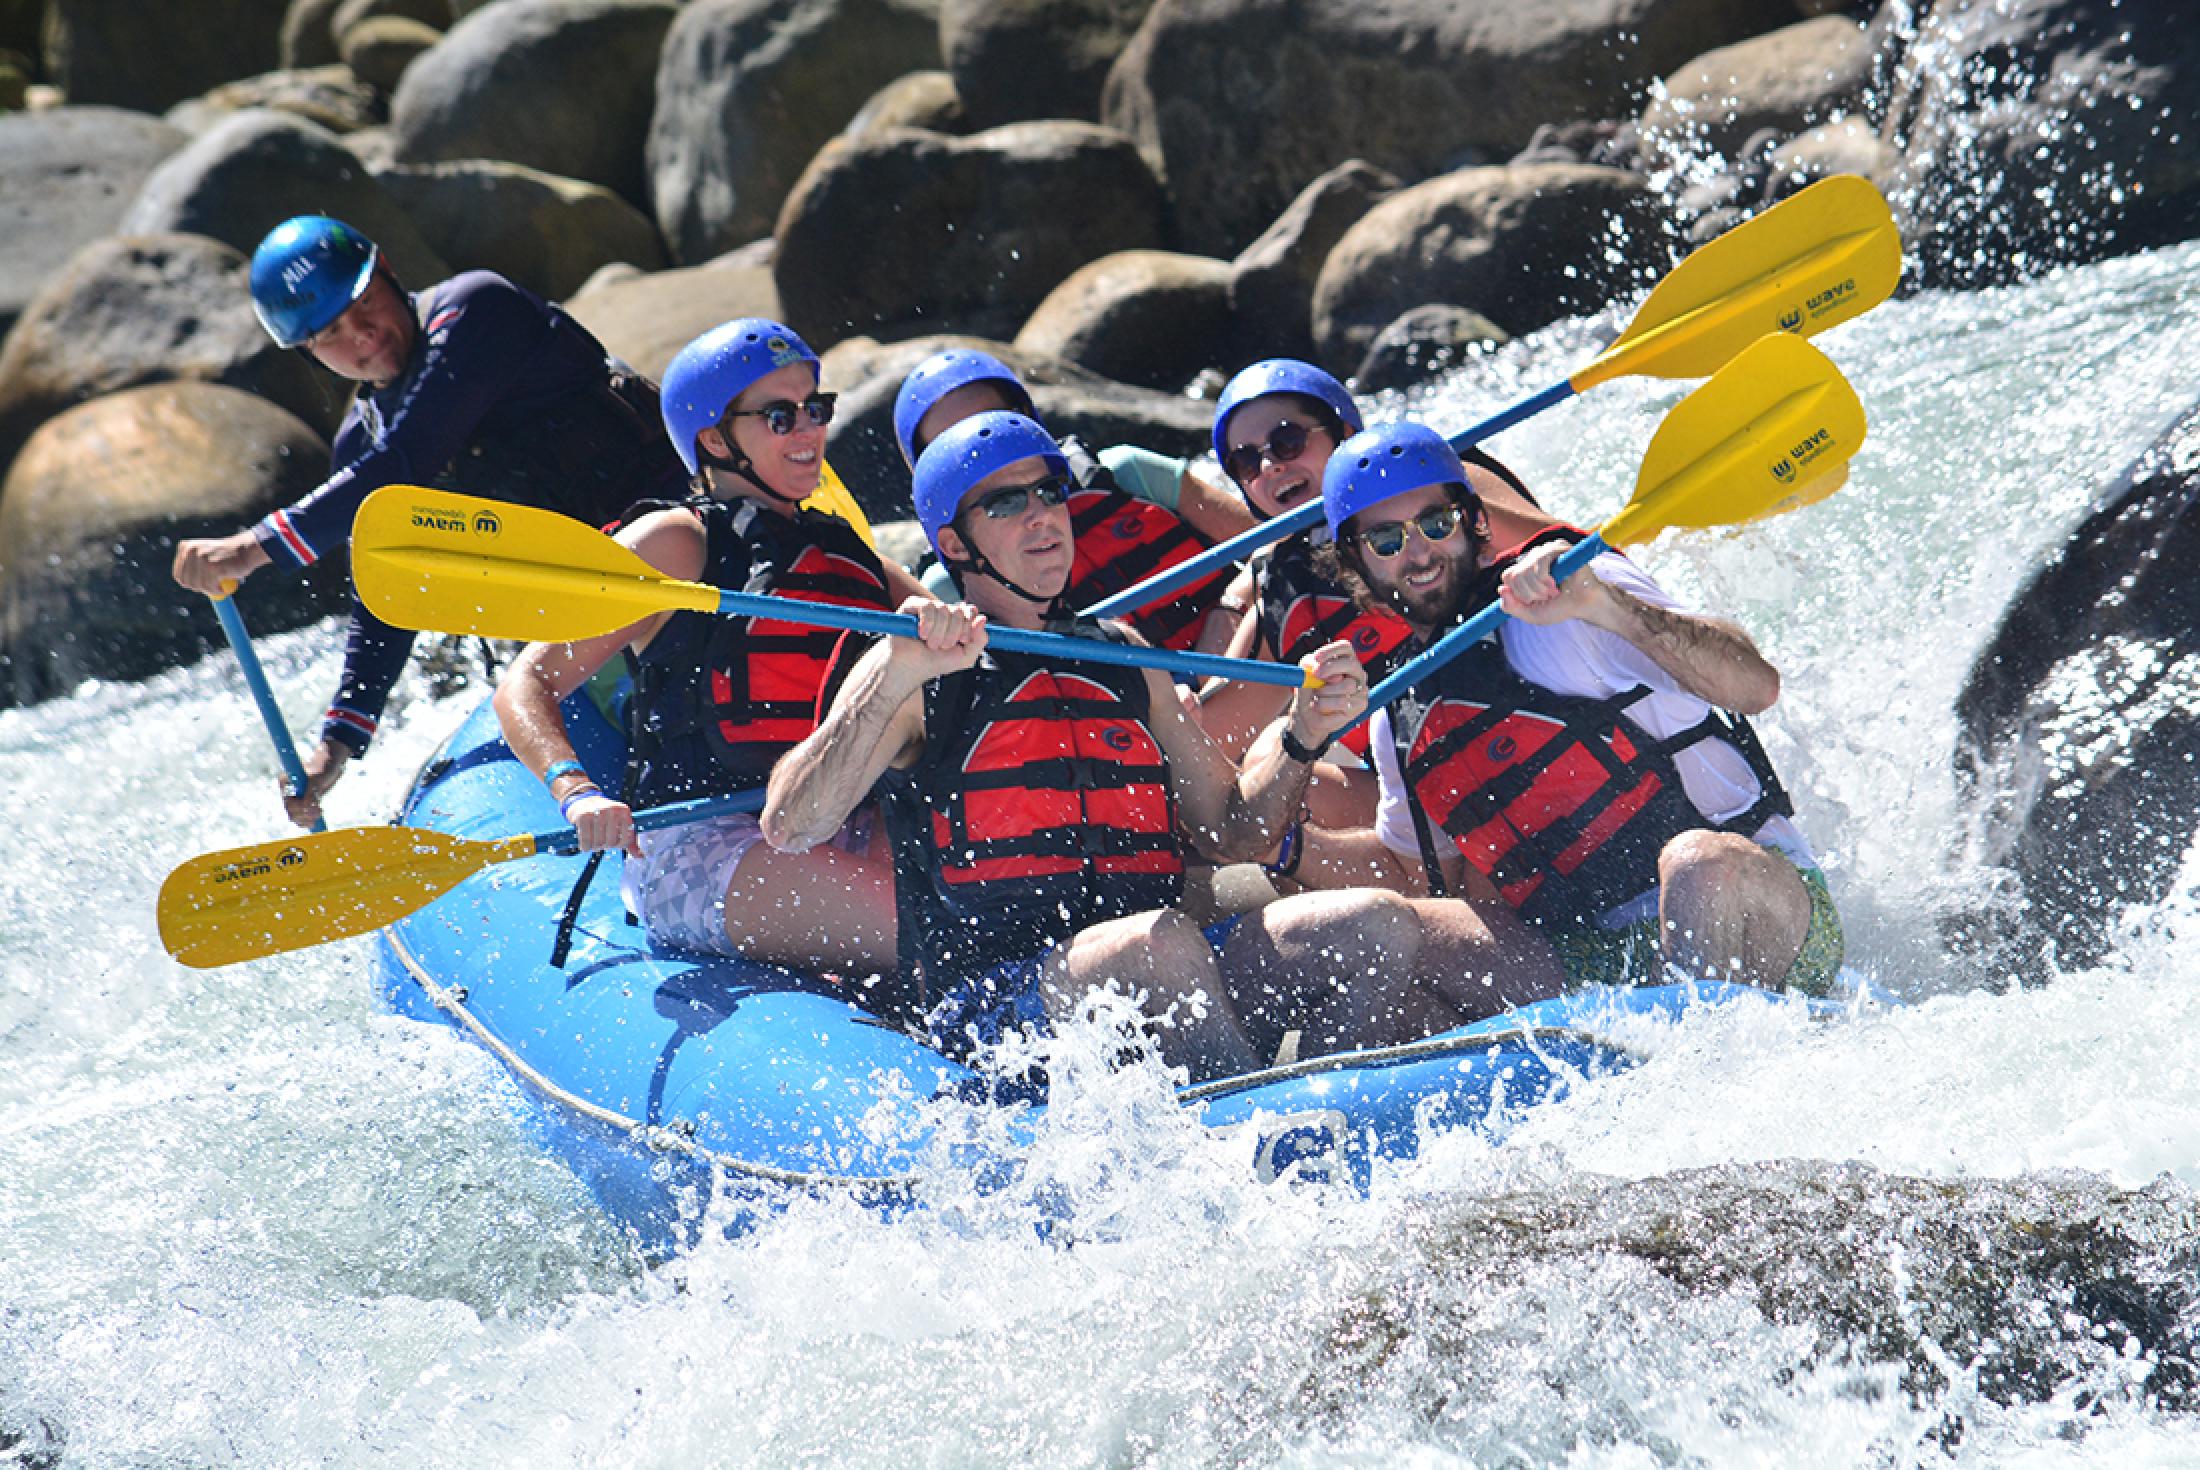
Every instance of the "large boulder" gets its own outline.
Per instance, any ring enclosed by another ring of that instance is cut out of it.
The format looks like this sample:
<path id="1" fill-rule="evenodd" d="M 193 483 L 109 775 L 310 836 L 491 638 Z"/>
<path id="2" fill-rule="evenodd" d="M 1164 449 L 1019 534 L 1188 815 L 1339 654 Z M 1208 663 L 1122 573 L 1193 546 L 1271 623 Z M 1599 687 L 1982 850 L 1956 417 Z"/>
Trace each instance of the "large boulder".
<path id="1" fill-rule="evenodd" d="M 4 333 L 44 283 L 84 245 L 115 231 L 138 191 L 159 164 L 189 142 L 188 135 L 152 117 L 115 108 L 71 106 L 38 113 L 0 115 L 0 335 Z"/>
<path id="2" fill-rule="evenodd" d="M 930 354 L 951 346 L 986 350 L 1007 363 L 1030 388 L 1042 419 L 1056 434 L 1077 434 L 1092 448 L 1128 443 L 1166 453 L 1191 456 L 1206 448 L 1211 420 L 1210 406 L 1185 397 L 1111 382 L 1060 359 L 1034 354 L 999 341 L 959 336 L 931 336 L 886 344 L 854 338 L 825 353 L 822 380 L 841 395 L 828 446 L 830 460 L 870 517 L 887 518 L 910 515 L 909 477 L 892 430 L 892 405 L 903 378 Z"/>
<path id="3" fill-rule="evenodd" d="M 563 304 L 573 317 L 592 332 L 608 351 L 656 380 L 680 348 L 715 325 L 743 316 L 782 317 L 780 304 L 770 265 L 717 263 L 646 274 L 602 272 L 603 277 Z"/>
<path id="4" fill-rule="evenodd" d="M 975 127 L 980 129 L 1015 121 L 1049 118 L 1098 119 L 1101 91 L 1110 68 L 1134 34 L 1155 0 L 943 0 L 940 9 L 940 42 L 946 64 Z"/>
<path id="5" fill-rule="evenodd" d="M 87 678 L 142 678 L 220 644 L 218 627 L 200 598 L 174 585 L 168 571 L 178 538 L 228 532 L 312 488 L 327 470 L 327 445 L 306 424 L 271 402 L 233 388 L 200 382 L 173 382 L 135 388 L 87 402 L 45 423 L 17 455 L 0 489 L 0 697 L 25 702 L 61 693 Z M 273 579 L 251 591 L 254 625 L 267 630 L 296 625 L 333 608 L 338 579 L 327 576 Z"/>
<path id="6" fill-rule="evenodd" d="M 1010 335 L 1053 286 L 1081 265 L 1112 252 L 1160 245 L 1165 204 L 1159 182 L 1127 136 L 1089 124 L 1059 121 L 1015 124 L 959 139 L 913 129 L 833 142 L 815 158 L 781 212 L 775 275 L 791 323 L 821 345 L 855 333 L 907 335 L 913 330 L 972 330 L 995 336 Z"/>
<path id="7" fill-rule="evenodd" d="M 1230 292 L 1233 269 L 1226 261 L 1156 250 L 1132 250 L 1109 255 L 1079 268 L 1052 290 L 1018 332 L 1014 345 L 1025 351 L 1067 360 L 1113 380 L 1154 388 L 1179 389 L 1205 369 L 1224 365 L 1233 343 Z"/>
<path id="8" fill-rule="evenodd" d="M 343 0 L 330 19 L 330 31 L 340 49 L 347 34 L 357 26 L 373 20 L 388 18 L 405 18 L 441 31 L 449 29 L 455 19 L 449 0 Z"/>
<path id="9" fill-rule="evenodd" d="M 604 185 L 644 210 L 650 199 L 643 151 L 654 103 L 657 56 L 677 9 L 672 0 L 499 0 L 456 23 L 441 42 L 406 69 L 391 103 L 391 123 L 398 161 L 417 164 L 490 157 Z"/>
<path id="10" fill-rule="evenodd" d="M 282 64 L 277 44 L 290 0 L 49 0 L 45 31 L 47 72 L 75 104 L 107 104 L 156 112 L 229 81 L 270 71 Z"/>
<path id="11" fill-rule="evenodd" d="M 1873 76 L 1876 53 L 1865 25 L 1838 13 L 1809 20 L 1706 53 L 1665 79 L 1639 119 L 1639 137 L 1666 158 L 1733 157 L 1748 138 L 1766 128 L 1786 138 L 1859 107 Z"/>
<path id="12" fill-rule="evenodd" d="M 381 123 L 383 119 L 383 97 L 347 65 L 333 64 L 298 70 L 276 71 L 226 84 L 200 97 L 186 100 L 167 110 L 166 121 L 194 135 L 241 111 L 264 108 L 290 113 L 340 135 Z"/>
<path id="13" fill-rule="evenodd" d="M 1368 210 L 1402 186 L 1396 176 L 1360 160 L 1348 160 L 1314 179 L 1270 226 L 1237 256 L 1231 290 L 1231 307 L 1247 353 L 1253 359 L 1276 356 L 1307 358 L 1314 353 L 1311 303 L 1319 273 L 1331 250 Z"/>
<path id="14" fill-rule="evenodd" d="M 41 292 L 0 347 L 0 467 L 4 467 L 37 426 L 81 401 L 147 383 L 176 379 L 216 382 L 251 391 L 278 403 L 324 433 L 333 431 L 342 409 L 338 394 L 303 355 L 278 349 L 260 326 L 250 306 L 245 255 L 203 235 L 171 235 L 104 238 L 84 248 Z"/>
<path id="15" fill-rule="evenodd" d="M 771 231 L 781 206 L 815 153 L 843 128 L 879 89 L 907 72 L 939 67 L 937 14 L 907 0 L 698 0 L 685 9 L 667 37 L 656 81 L 656 113 L 648 133 L 647 160 L 657 219 L 676 259 L 696 263 Z"/>
<path id="16" fill-rule="evenodd" d="M 548 298 L 559 299 L 576 290 L 602 265 L 620 260 L 650 271 L 663 265 L 663 253 L 654 224 L 631 205 L 601 186 L 500 162 L 479 160 L 435 165 L 400 165 L 378 172 L 376 178 L 453 269 L 489 268 Z"/>
<path id="17" fill-rule="evenodd" d="M 1944 0 L 1927 10 L 1892 80 L 1886 135 L 1905 153 L 1901 174 L 1891 194 L 1909 251 L 1929 283 L 1982 284 L 2029 274 L 2057 263 L 2084 260 L 2200 234 L 2200 28 L 2184 0 Z"/>
<path id="18" fill-rule="evenodd" d="M 1587 165 L 1552 164 L 1462 170 L 1401 191 L 1370 210 L 1330 254 L 1317 283 L 1313 324 L 1321 360 L 1340 373 L 1357 366 L 1378 332 L 1409 308 L 1431 302 L 1469 306 L 1511 334 L 1524 334 L 1566 315 L 1591 311 L 1648 280 L 1671 257 L 1671 243 L 1649 187 L 1639 175 Z"/>
<path id="19" fill-rule="evenodd" d="M 394 92 L 411 64 L 439 43 L 443 34 L 413 18 L 393 15 L 371 17 L 346 30 L 339 48 L 343 62 L 363 82 L 385 92 Z"/>
<path id="20" fill-rule="evenodd" d="M 121 230 L 128 234 L 191 233 L 211 236 L 249 254 L 273 225 L 300 213 L 324 213 L 343 219 L 374 239 L 402 280 L 415 289 L 451 273 L 408 216 L 333 134 L 301 119 L 265 110 L 237 114 L 207 131 L 152 172 L 123 218 Z"/>
<path id="21" fill-rule="evenodd" d="M 1361 158 L 1411 181 L 1470 163 L 1503 160 L 1520 151 L 1540 124 L 1632 114 L 1652 81 L 1704 51 L 1793 21 L 1793 0 L 1576 0 L 1564 5 L 1524 4 L 1517 0 L 1387 0 L 1382 5 L 1334 4 L 1318 0 L 1164 0 L 1153 9 L 1111 74 L 1104 95 L 1103 120 L 1132 134 L 1159 163 L 1175 204 L 1183 249 L 1227 256 L 1244 247 L 1308 182 L 1346 158 Z"/>
<path id="22" fill-rule="evenodd" d="M 953 134 L 964 134 L 971 130 L 951 76 L 943 70 L 912 71 L 883 87 L 867 101 L 843 129 L 843 135 L 855 140 L 898 127 L 912 127 Z"/>
<path id="23" fill-rule="evenodd" d="M 331 64 L 339 59 L 337 40 L 332 24 L 334 16 L 345 0 L 288 0 L 278 35 L 278 65 L 288 70 Z"/>
<path id="24" fill-rule="evenodd" d="M 1377 334 L 1351 379 L 1355 393 L 1364 394 L 1407 389 L 1462 366 L 1470 357 L 1505 344 L 1510 336 L 1479 313 L 1450 303 L 1429 303 L 1409 310 Z"/>

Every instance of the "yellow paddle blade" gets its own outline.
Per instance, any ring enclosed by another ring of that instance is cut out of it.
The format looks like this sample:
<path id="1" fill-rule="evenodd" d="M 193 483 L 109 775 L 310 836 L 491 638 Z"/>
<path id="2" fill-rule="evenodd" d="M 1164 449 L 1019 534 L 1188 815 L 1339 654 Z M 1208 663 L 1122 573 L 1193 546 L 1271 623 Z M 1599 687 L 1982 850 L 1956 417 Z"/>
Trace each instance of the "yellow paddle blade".
<path id="1" fill-rule="evenodd" d="M 862 510 L 830 464 L 826 463 L 818 490 L 802 502 L 802 508 L 834 515 L 848 523 L 875 552 L 876 540 L 873 528 Z"/>
<path id="2" fill-rule="evenodd" d="M 291 951 L 372 931 L 421 908 L 484 866 L 534 854 L 534 838 L 525 835 L 483 843 L 408 827 L 369 827 L 340 830 L 203 855 L 177 866 L 163 883 L 158 900 L 158 928 L 166 951 L 187 966 L 209 968 Z"/>
<path id="3" fill-rule="evenodd" d="M 1825 498 L 1841 485 L 1847 463 L 1866 438 L 1866 416 L 1852 388 L 1825 354 L 1798 337 L 1775 333 L 1756 342 L 1668 413 L 1645 454 L 1633 498 L 1599 533 L 1612 546 L 1647 540 L 1663 529 L 1742 524 Z"/>
<path id="4" fill-rule="evenodd" d="M 620 629 L 658 612 L 677 610 L 716 611 L 717 589 L 664 577 L 622 544 L 577 520 L 546 510 L 488 501 L 415 486 L 383 486 L 367 498 L 354 521 L 352 543 L 353 579 L 362 600 L 373 614 L 398 627 L 548 642 L 580 640 Z"/>
<path id="5" fill-rule="evenodd" d="M 1901 242 L 1886 201 L 1868 180 L 1844 175 L 1819 182 L 1698 248 L 1669 273 L 1647 298 L 1620 339 L 1568 380 L 1577 392 L 1613 378 L 1634 374 L 1672 378 L 1706 377 L 1759 337 L 1778 331 L 1808 336 L 1861 314 L 1891 296 L 1901 272 Z"/>

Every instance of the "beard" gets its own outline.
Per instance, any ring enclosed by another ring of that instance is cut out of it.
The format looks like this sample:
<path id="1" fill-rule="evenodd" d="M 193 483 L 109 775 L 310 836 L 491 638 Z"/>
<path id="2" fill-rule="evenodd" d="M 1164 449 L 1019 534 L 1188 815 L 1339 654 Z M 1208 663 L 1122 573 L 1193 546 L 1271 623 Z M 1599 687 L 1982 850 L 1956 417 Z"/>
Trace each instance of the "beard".
<path id="1" fill-rule="evenodd" d="M 1419 629 L 1436 629 L 1454 621 L 1471 606 L 1469 595 L 1482 573 L 1470 559 L 1446 558 L 1438 564 L 1442 574 L 1423 587 L 1409 586 L 1402 576 L 1380 580 L 1366 579 L 1364 560 L 1362 574 L 1380 600 Z"/>

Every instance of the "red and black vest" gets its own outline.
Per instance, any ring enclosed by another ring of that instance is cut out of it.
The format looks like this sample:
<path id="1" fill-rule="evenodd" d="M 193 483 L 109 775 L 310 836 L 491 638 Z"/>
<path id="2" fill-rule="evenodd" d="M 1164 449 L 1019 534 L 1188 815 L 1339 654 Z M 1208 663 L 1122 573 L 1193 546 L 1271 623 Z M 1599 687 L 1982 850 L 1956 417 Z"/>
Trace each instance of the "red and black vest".
<path id="1" fill-rule="evenodd" d="M 1704 720 L 1663 739 L 1649 735 L 1628 711 L 1653 691 L 1644 685 L 1603 699 L 1565 695 L 1533 683 L 1512 669 L 1497 638 L 1485 638 L 1449 662 L 1391 710 L 1401 768 L 1433 893 L 1444 892 L 1434 832 L 1440 831 L 1531 922 L 1578 927 L 1658 886 L 1658 859 L 1667 842 L 1684 830 L 1711 829 L 1753 835 L 1772 817 L 1792 814 L 1791 803 L 1744 718 L 1708 708 Z M 1760 784 L 1758 801 L 1724 822 L 1711 819 L 1687 795 L 1673 757 L 1707 739 L 1725 741 L 1741 754 Z M 1479 583 L 1486 603 L 1509 556 L 1494 564 Z M 1552 539 L 1579 540 L 1578 533 L 1548 532 L 1526 544 Z"/>
<path id="2" fill-rule="evenodd" d="M 652 806 L 687 798 L 728 793 L 763 784 L 778 757 L 814 730 L 819 691 L 840 632 L 795 622 L 678 611 L 636 659 L 635 690 L 628 709 L 635 806 Z M 719 587 L 855 607 L 890 610 L 887 582 L 877 555 L 845 521 L 811 510 L 783 518 L 750 502 L 695 499 L 683 503 L 702 517 L 706 536 L 705 581 Z"/>
<path id="3" fill-rule="evenodd" d="M 1362 609 L 1347 589 L 1321 575 L 1312 564 L 1310 542 L 1303 533 L 1289 538 L 1253 562 L 1258 600 L 1256 611 L 1261 642 L 1280 662 L 1293 663 L 1338 638 L 1350 641 L 1372 684 L 1400 665 L 1410 652 L 1411 626 L 1388 608 Z M 1338 742 L 1359 756 L 1366 752 L 1367 727 L 1362 723 L 1341 736 Z"/>
<path id="4" fill-rule="evenodd" d="M 882 782 L 898 857 L 897 881 L 921 884 L 926 923 L 903 929 L 904 955 L 920 964 L 930 995 L 1003 962 L 1036 955 L 1094 923 L 1176 904 L 1182 897 L 1184 868 L 1166 757 L 1149 721 L 1148 686 L 1143 672 L 989 650 L 974 668 L 937 680 L 924 691 L 925 747 L 917 765 Z M 1107 624 L 1084 624 L 1080 632 L 1106 631 Z"/>
<path id="5" fill-rule="evenodd" d="M 1072 607 L 1088 607 L 1192 557 L 1213 544 L 1171 510 L 1137 499 L 1121 489 L 1110 471 L 1073 435 L 1060 441 L 1077 488 L 1069 502 L 1074 538 L 1074 560 L 1066 597 Z M 1206 619 L 1225 591 L 1232 572 L 1227 567 L 1123 618 L 1150 644 L 1187 651 L 1196 645 Z"/>

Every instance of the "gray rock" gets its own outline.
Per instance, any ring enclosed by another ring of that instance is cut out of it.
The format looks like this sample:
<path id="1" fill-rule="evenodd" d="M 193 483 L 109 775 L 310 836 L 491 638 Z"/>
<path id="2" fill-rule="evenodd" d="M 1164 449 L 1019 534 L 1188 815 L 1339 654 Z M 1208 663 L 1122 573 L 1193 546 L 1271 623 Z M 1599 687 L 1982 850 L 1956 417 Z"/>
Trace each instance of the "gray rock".
<path id="1" fill-rule="evenodd" d="M 986 128 L 1010 122 L 1048 118 L 1098 119 L 1101 91 L 1108 72 L 1153 4 L 1153 0 L 943 0 L 940 13 L 940 42 L 947 67 L 975 127 Z"/>
<path id="2" fill-rule="evenodd" d="M 1120 382 L 1161 389 L 1179 389 L 1203 369 L 1224 362 L 1234 337 L 1230 305 L 1231 265 L 1227 261 L 1155 250 L 1132 250 L 1109 255 L 1080 267 L 1052 290 L 1018 332 L 1014 343 L 1020 350 L 1063 359 Z"/>
<path id="3" fill-rule="evenodd" d="M 891 128 L 910 127 L 951 134 L 964 134 L 970 129 L 952 78 L 946 71 L 926 70 L 908 73 L 883 87 L 861 107 L 842 132 L 851 139 L 867 137 Z"/>
<path id="4" fill-rule="evenodd" d="M 144 678 L 221 643 L 220 634 L 202 599 L 176 586 L 168 572 L 177 538 L 227 532 L 307 491 L 327 473 L 327 444 L 305 424 L 275 404 L 234 388 L 201 382 L 172 382 L 133 388 L 79 405 L 42 425 L 12 462 L 0 491 L 0 648 L 6 656 L 0 696 L 26 702 L 65 692 L 86 678 Z M 334 609 L 342 581 L 334 574 L 273 579 L 248 591 L 256 630 L 288 628 Z"/>
<path id="5" fill-rule="evenodd" d="M 647 160 L 656 217 L 676 260 L 697 262 L 772 230 L 782 205 L 814 154 L 843 129 L 879 88 L 911 71 L 939 67 L 937 14 L 902 0 L 697 0 L 683 11 L 665 42 L 657 79 L 657 108 L 648 134 Z"/>
<path id="6" fill-rule="evenodd" d="M 116 230 L 136 194 L 158 165 L 189 142 L 188 135 L 150 116 L 114 108 L 69 106 L 43 112 L 0 116 L 0 336 L 47 281 L 83 246 Z"/>
<path id="7" fill-rule="evenodd" d="M 769 267 L 722 267 L 714 264 L 591 283 L 564 306 L 614 354 L 654 379 L 659 377 L 679 349 L 711 327 L 742 316 L 782 317 L 779 300 Z"/>
<path id="8" fill-rule="evenodd" d="M 408 66 L 441 41 L 442 33 L 413 18 L 401 16 L 379 16 L 364 20 L 346 30 L 340 47 L 343 63 L 367 84 L 387 93 L 396 91 Z"/>
<path id="9" fill-rule="evenodd" d="M 498 0 L 455 23 L 444 40 L 406 69 L 390 108 L 398 161 L 419 164 L 489 157 L 603 185 L 646 211 L 650 204 L 643 149 L 654 104 L 658 52 L 677 9 L 671 0 Z"/>
<path id="10" fill-rule="evenodd" d="M 1357 157 L 1412 181 L 1451 167 L 1465 154 L 1500 160 L 1519 152 L 1540 124 L 1629 115 L 1638 109 L 1648 82 L 1705 50 L 1793 20 L 1790 0 L 1578 0 L 1560 7 L 1513 0 L 1388 0 L 1382 5 L 1326 4 L 1316 0 L 1169 0 L 1153 9 L 1111 74 L 1104 94 L 1103 119 L 1135 136 L 1168 180 L 1182 248 L 1226 257 L 1244 246 L 1310 181 L 1342 159 Z M 1627 32 L 1630 44 L 1614 45 L 1614 31 Z"/>
<path id="11" fill-rule="evenodd" d="M 454 270 L 489 268 L 552 300 L 574 292 L 604 263 L 621 260 L 649 271 L 664 265 L 662 248 L 651 220 L 606 188 L 506 163 L 480 160 L 436 165 L 400 165 L 376 174 L 378 180 Z"/>
<path id="12" fill-rule="evenodd" d="M 1765 196 L 1768 202 L 1775 202 L 1813 183 L 1840 174 L 1855 174 L 1872 180 L 1884 189 L 1899 172 L 1901 156 L 1878 136 L 1877 131 L 1862 117 L 1849 117 L 1810 130 L 1778 147 L 1769 157 Z"/>
<path id="13" fill-rule="evenodd" d="M 1471 356 L 1509 342 L 1508 334 L 1477 312 L 1453 304 L 1431 303 L 1407 311 L 1377 334 L 1353 377 L 1354 392 L 1365 394 L 1408 388 L 1461 366 Z"/>
<path id="14" fill-rule="evenodd" d="M 159 166 L 147 180 L 121 221 L 126 234 L 193 233 L 211 236 L 249 254 L 272 226 L 298 213 L 324 213 L 343 219 L 373 238 L 400 277 L 414 290 L 451 273 L 402 209 L 333 134 L 300 119 L 268 110 L 238 113 L 210 129 Z"/>
<path id="15" fill-rule="evenodd" d="M 1666 159 L 1718 156 L 1738 161 L 1742 143 L 1761 128 L 1787 137 L 1859 107 L 1873 74 L 1875 53 L 1863 25 L 1843 15 L 1826 15 L 1706 53 L 1666 78 L 1638 123 L 1644 143 Z"/>
<path id="16" fill-rule="evenodd" d="M 1268 228 L 1236 258 L 1230 301 L 1241 336 L 1239 355 L 1248 360 L 1277 356 L 1312 357 L 1311 301 L 1320 270 L 1331 250 L 1368 210 L 1402 186 L 1396 176 L 1359 160 L 1350 160 L 1315 178 Z"/>
<path id="17" fill-rule="evenodd" d="M 400 17 L 416 21 L 440 33 L 448 30 L 456 21 L 449 0 L 342 0 L 330 21 L 330 30 L 340 50 L 347 34 L 359 25 L 374 19 Z"/>
<path id="18" fill-rule="evenodd" d="M 0 347 L 0 466 L 5 466 L 38 425 L 88 398 L 169 379 L 216 382 L 259 394 L 289 410 L 322 434 L 334 431 L 345 396 L 302 355 L 277 348 L 258 323 L 249 303 L 246 256 L 202 235 L 108 237 L 87 246 L 48 282 Z"/>
<path id="19" fill-rule="evenodd" d="M 1323 362 L 1347 372 L 1363 359 L 1376 334 L 1405 310 L 1433 301 L 1469 306 L 1512 334 L 1526 333 L 1563 316 L 1595 309 L 1648 280 L 1671 256 L 1671 243 L 1645 181 L 1635 175 L 1585 164 L 1461 170 L 1404 190 L 1372 208 L 1332 251 L 1319 278 L 1314 303 L 1314 331 Z"/>
<path id="20" fill-rule="evenodd" d="M 45 64 L 49 75 L 74 104 L 106 104 L 156 112 L 227 82 L 277 69 L 278 41 L 290 0 L 48 0 Z"/>
<path id="21" fill-rule="evenodd" d="M 279 66 L 288 69 L 301 69 L 334 63 L 340 58 L 331 21 L 345 0 L 289 0 L 278 34 Z"/>
<path id="22" fill-rule="evenodd" d="M 857 141 L 835 140 L 812 162 L 781 213 L 775 276 L 790 322 L 819 346 L 856 333 L 895 335 L 958 329 L 1006 335 L 1024 320 L 1052 287 L 1081 265 L 1114 251 L 1158 246 L 1164 233 L 1161 185 L 1128 137 L 1090 124 L 1057 121 L 1015 124 L 962 138 L 904 129 Z"/>
<path id="23" fill-rule="evenodd" d="M 383 97 L 347 65 L 334 64 L 301 70 L 277 71 L 228 83 L 201 97 L 180 102 L 166 113 L 166 121 L 188 133 L 199 134 L 237 112 L 260 108 L 286 112 L 340 135 L 380 123 L 384 117 Z"/>

